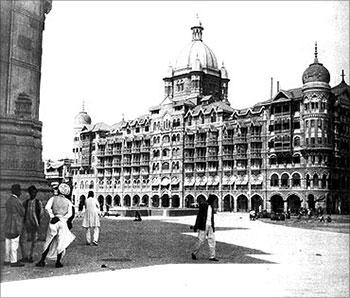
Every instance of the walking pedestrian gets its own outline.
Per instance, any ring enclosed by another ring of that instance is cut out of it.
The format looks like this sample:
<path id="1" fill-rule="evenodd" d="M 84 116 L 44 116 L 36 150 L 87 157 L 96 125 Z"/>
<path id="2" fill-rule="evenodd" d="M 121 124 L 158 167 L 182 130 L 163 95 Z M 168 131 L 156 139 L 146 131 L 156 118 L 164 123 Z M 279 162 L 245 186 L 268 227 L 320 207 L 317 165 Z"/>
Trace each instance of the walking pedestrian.
<path id="1" fill-rule="evenodd" d="M 196 244 L 191 255 L 193 260 L 197 260 L 197 255 L 206 238 L 207 238 L 210 252 L 209 261 L 219 261 L 215 256 L 215 248 L 216 244 L 215 237 L 214 211 L 214 197 L 209 197 L 208 201 L 201 202 L 199 205 L 199 208 L 195 224 L 193 228 L 195 232 L 198 230 L 198 239 Z"/>
<path id="2" fill-rule="evenodd" d="M 95 197 L 94 199 L 94 192 L 89 190 L 88 195 L 88 196 L 86 200 L 86 204 L 85 208 L 86 208 L 84 215 L 82 226 L 86 229 L 86 244 L 90 246 L 92 242 L 92 244 L 96 246 L 98 245 L 99 231 L 100 226 L 99 211 L 99 207 L 100 207 L 99 203 Z M 93 241 L 91 242 L 91 229 L 93 232 Z"/>
<path id="3" fill-rule="evenodd" d="M 69 199 L 65 198 L 70 195 L 70 188 L 66 183 L 61 183 L 58 188 L 58 195 L 50 198 L 45 207 L 51 218 L 44 246 L 42 255 L 40 261 L 35 265 L 38 267 L 45 267 L 45 258 L 52 259 L 57 258 L 56 261 L 55 267 L 59 268 L 63 267 L 61 260 L 65 253 L 66 249 L 75 238 L 75 237 L 70 231 L 67 226 L 67 221 L 72 215 L 72 204 Z"/>
<path id="4" fill-rule="evenodd" d="M 4 227 L 5 237 L 5 258 L 4 265 L 9 265 L 12 267 L 22 267 L 25 265 L 17 260 L 17 252 L 19 244 L 19 239 L 22 232 L 23 226 L 23 220 L 25 211 L 23 206 L 19 198 L 21 194 L 21 188 L 19 184 L 14 184 L 11 188 L 11 197 L 6 201 L 5 205 L 6 215 Z"/>
<path id="5" fill-rule="evenodd" d="M 24 227 L 21 234 L 20 239 L 20 245 L 22 256 L 21 262 L 33 263 L 33 254 L 38 234 L 40 224 L 40 220 L 43 213 L 43 207 L 41 201 L 36 198 L 38 191 L 36 187 L 33 185 L 28 188 L 29 198 L 23 204 L 25 210 L 24 221 Z M 26 246 L 27 246 L 26 242 L 31 242 L 30 250 L 28 255 Z"/>

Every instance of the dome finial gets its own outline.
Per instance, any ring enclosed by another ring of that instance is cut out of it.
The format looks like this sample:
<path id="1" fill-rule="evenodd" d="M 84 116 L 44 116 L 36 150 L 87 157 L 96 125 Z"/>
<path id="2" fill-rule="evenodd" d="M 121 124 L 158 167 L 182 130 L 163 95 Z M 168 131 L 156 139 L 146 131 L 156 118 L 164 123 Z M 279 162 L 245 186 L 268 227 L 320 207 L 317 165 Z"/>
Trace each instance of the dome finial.
<path id="1" fill-rule="evenodd" d="M 318 63 L 318 59 L 317 55 L 318 57 L 317 44 L 317 40 L 315 43 L 315 51 L 314 55 L 315 55 L 314 63 Z"/>
<path id="2" fill-rule="evenodd" d="M 82 112 L 85 112 L 85 100 L 83 100 L 82 103 Z"/>
<path id="3" fill-rule="evenodd" d="M 342 75 L 341 73 L 342 81 L 343 82 L 345 82 L 344 76 L 345 77 L 344 69 L 342 69 Z"/>
<path id="4" fill-rule="evenodd" d="M 192 41 L 202 41 L 202 32 L 204 29 L 200 20 L 199 19 L 198 14 L 196 14 L 196 23 L 192 28 L 191 26 L 192 34 Z"/>

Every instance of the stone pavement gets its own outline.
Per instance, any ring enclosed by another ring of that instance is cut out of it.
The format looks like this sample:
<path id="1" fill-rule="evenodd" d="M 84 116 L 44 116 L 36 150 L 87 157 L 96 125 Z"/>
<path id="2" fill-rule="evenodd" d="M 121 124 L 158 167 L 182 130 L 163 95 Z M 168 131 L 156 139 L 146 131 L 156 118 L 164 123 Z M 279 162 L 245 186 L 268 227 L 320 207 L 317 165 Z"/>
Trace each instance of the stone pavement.
<path id="1" fill-rule="evenodd" d="M 246 214 L 221 213 L 216 216 L 216 226 L 221 227 L 230 227 L 235 229 L 224 229 L 216 231 L 216 237 L 218 241 L 263 251 L 264 254 L 250 256 L 268 261 L 261 264 L 224 264 L 220 263 L 210 264 L 170 264 L 102 272 L 89 273 L 1 283 L 1 296 L 33 296 L 37 297 L 60 296 L 110 297 L 117 296 L 147 296 L 158 297 L 162 296 L 241 297 L 280 297 L 284 296 L 293 297 L 349 297 L 349 234 L 344 234 L 320 231 L 301 229 L 269 224 L 258 221 L 249 221 Z M 186 217 L 158 218 L 165 221 L 188 224 L 193 224 L 194 220 L 193 216 Z M 187 234 L 195 237 L 196 233 Z M 226 257 L 218 255 L 218 259 Z"/>

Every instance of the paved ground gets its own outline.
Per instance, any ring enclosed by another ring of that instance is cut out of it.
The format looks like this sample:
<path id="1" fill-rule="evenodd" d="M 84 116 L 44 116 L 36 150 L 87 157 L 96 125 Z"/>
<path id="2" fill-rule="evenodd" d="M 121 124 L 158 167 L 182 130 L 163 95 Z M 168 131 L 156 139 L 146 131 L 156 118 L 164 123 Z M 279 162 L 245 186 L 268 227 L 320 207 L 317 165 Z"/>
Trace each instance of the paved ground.
<path id="1" fill-rule="evenodd" d="M 209 263 L 206 258 L 207 248 L 202 253 L 199 261 L 192 261 L 189 257 L 190 249 L 195 240 L 195 234 L 188 229 L 188 225 L 193 224 L 194 217 L 147 219 L 140 223 L 117 219 L 105 221 L 113 227 L 120 227 L 108 245 L 110 249 L 106 250 L 99 247 L 93 250 L 76 241 L 65 261 L 68 267 L 75 266 L 79 268 L 79 253 L 85 255 L 88 263 L 81 266 L 97 268 L 102 263 L 107 265 L 106 269 L 99 268 L 97 272 L 91 272 L 67 275 L 7 282 L 1 282 L 1 296 L 33 296 L 38 297 L 54 295 L 60 296 L 187 296 L 270 297 L 274 296 L 315 297 L 349 297 L 349 234 L 300 229 L 248 220 L 247 215 L 220 213 L 216 218 L 218 229 L 216 233 L 219 263 Z M 36 272 L 36 277 L 58 273 L 50 266 L 41 271 L 41 275 Z M 29 273 L 22 278 L 29 278 L 35 268 L 26 268 Z M 3 271 L 3 277 L 11 278 L 11 272 Z M 102 232 L 101 239 L 106 236 Z M 6 270 L 19 270 L 14 268 Z M 125 232 L 126 226 L 129 232 Z"/>

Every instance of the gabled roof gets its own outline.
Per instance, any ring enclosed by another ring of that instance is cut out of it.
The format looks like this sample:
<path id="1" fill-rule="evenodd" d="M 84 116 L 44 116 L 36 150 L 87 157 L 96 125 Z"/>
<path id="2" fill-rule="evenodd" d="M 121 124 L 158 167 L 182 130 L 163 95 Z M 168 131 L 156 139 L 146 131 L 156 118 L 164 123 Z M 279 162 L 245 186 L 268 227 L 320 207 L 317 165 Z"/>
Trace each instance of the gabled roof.
<path id="1" fill-rule="evenodd" d="M 350 96 L 350 86 L 343 80 L 342 82 L 331 89 L 334 95 L 339 96 L 341 94 L 347 94 L 349 98 Z"/>
<path id="2" fill-rule="evenodd" d="M 96 123 L 92 129 L 93 132 L 102 131 L 109 131 L 111 130 L 111 126 L 110 126 L 103 122 L 100 122 Z"/>
<path id="3" fill-rule="evenodd" d="M 191 113 L 193 117 L 194 116 L 198 116 L 201 112 L 205 115 L 210 114 L 213 110 L 217 112 L 231 113 L 235 110 L 226 103 L 221 101 L 216 101 L 206 105 L 199 105 L 195 107 L 190 111 L 186 114 Z"/>

